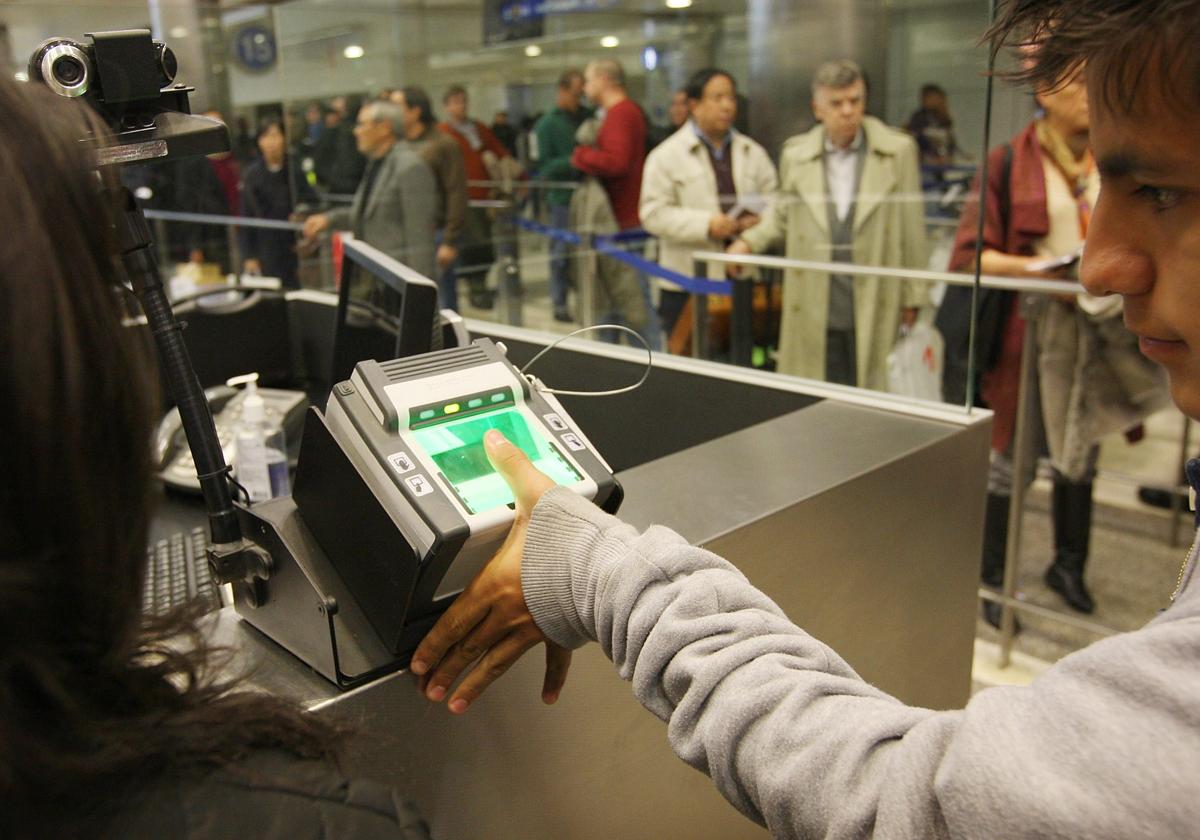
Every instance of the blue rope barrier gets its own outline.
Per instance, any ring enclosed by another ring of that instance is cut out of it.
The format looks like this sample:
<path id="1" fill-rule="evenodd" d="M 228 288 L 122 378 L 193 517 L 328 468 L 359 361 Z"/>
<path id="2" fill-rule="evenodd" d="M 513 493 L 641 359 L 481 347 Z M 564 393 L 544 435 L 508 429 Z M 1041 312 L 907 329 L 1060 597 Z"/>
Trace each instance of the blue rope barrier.
<path id="1" fill-rule="evenodd" d="M 613 242 L 611 237 L 599 236 L 594 239 L 594 247 L 596 251 L 626 263 L 644 273 L 675 283 L 688 292 L 694 294 L 732 295 L 732 283 L 728 281 L 717 281 L 683 275 L 617 247 Z"/>
<path id="2" fill-rule="evenodd" d="M 650 234 L 640 227 L 620 231 L 617 233 L 603 236 L 604 239 L 611 242 L 640 242 L 651 238 Z"/>
<path id="3" fill-rule="evenodd" d="M 627 263 L 639 271 L 674 283 L 691 294 L 731 295 L 733 285 L 728 281 L 717 281 L 687 276 L 671 270 L 618 247 L 618 243 L 641 241 L 650 238 L 648 232 L 638 228 L 607 235 L 595 236 L 592 247 L 598 252 Z M 552 227 L 524 217 L 516 217 L 516 224 L 525 230 L 574 245 L 583 245 L 583 238 L 574 232 Z"/>
<path id="4" fill-rule="evenodd" d="M 551 227 L 525 217 L 517 216 L 515 220 L 518 226 L 528 231 L 541 234 L 553 239 L 573 245 L 582 245 L 582 239 L 579 234 L 569 231 Z"/>

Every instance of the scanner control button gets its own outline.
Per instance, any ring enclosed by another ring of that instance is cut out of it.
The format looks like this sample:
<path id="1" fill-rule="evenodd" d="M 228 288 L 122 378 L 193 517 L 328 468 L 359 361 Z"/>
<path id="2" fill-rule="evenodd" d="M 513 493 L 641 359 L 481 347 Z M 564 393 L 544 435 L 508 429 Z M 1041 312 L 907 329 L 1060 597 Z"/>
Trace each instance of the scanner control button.
<path id="1" fill-rule="evenodd" d="M 343 396 L 348 396 L 355 393 L 355 388 L 351 383 L 343 382 L 335 386 L 338 393 Z"/>
<path id="2" fill-rule="evenodd" d="M 586 448 L 577 436 L 573 433 L 568 433 L 563 435 L 562 434 L 562 439 L 569 449 L 573 451 L 580 451 Z"/>
<path id="3" fill-rule="evenodd" d="M 420 497 L 432 493 L 434 489 L 426 477 L 418 474 L 406 479 L 407 484 L 414 495 Z"/>
<path id="4" fill-rule="evenodd" d="M 543 416 L 550 429 L 557 432 L 565 431 L 569 428 L 567 425 L 557 413 L 548 413 Z"/>
<path id="5" fill-rule="evenodd" d="M 388 457 L 390 463 L 398 474 L 404 474 L 414 469 L 414 464 L 406 453 L 402 452 L 398 452 Z"/>

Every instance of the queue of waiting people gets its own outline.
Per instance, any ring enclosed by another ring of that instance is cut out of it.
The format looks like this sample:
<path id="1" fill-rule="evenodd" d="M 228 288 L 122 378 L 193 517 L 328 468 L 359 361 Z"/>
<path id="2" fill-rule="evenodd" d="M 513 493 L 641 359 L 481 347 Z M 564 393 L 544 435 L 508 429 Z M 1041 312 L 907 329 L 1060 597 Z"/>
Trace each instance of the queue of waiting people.
<path id="1" fill-rule="evenodd" d="M 360 104 L 343 95 L 264 122 L 253 141 L 238 140 L 234 148 L 257 150 L 252 161 L 212 160 L 171 176 L 176 185 L 160 205 L 201 213 L 294 220 L 324 205 L 335 209 L 307 216 L 302 237 L 243 228 L 237 240 L 242 264 L 233 266 L 226 233 L 220 225 L 177 225 L 171 257 L 279 276 L 287 288 L 299 285 L 297 250 L 312 252 L 316 233 L 342 225 L 392 252 L 424 265 L 427 250 L 443 307 L 459 308 L 458 285 L 466 285 L 470 307 L 487 310 L 493 303 L 486 276 L 498 257 L 511 248 L 512 231 L 497 239 L 490 201 L 502 179 L 520 179 L 528 168 L 548 188 L 535 191 L 552 227 L 601 233 L 643 230 L 657 241 L 657 260 L 677 273 L 691 274 L 686 254 L 703 246 L 743 252 L 771 250 L 822 259 L 848 259 L 863 249 L 887 265 L 924 266 L 923 234 L 916 207 L 876 192 L 873 180 L 882 176 L 896 192 L 909 190 L 917 157 L 904 135 L 865 115 L 865 83 L 848 61 L 834 82 L 864 89 L 817 112 L 830 84 L 814 84 L 814 110 L 820 125 L 807 135 L 812 146 L 839 119 L 849 147 L 827 157 L 823 148 L 805 162 L 829 173 L 830 182 L 785 183 L 776 202 L 776 170 L 767 151 L 733 126 L 737 115 L 737 85 L 731 74 L 709 67 L 672 96 L 668 125 L 656 126 L 627 92 L 620 63 L 605 58 L 561 74 L 553 107 L 518 134 L 499 111 L 490 126 L 468 115 L 468 91 L 453 85 L 441 97 L 442 120 L 438 121 L 430 94 L 416 86 L 384 91 Z M 878 384 L 896 323 L 909 320 L 924 293 L 841 276 L 827 289 L 794 277 L 783 283 L 783 300 L 755 300 L 759 320 L 778 332 L 777 369 L 862 385 Z M 595 318 L 635 328 L 653 347 L 687 353 L 691 318 L 681 289 L 613 259 L 593 256 Z M 550 294 L 554 319 L 567 323 L 581 316 L 579 304 L 568 305 L 572 260 L 563 244 L 550 244 Z M 914 117 L 914 129 L 942 130 L 949 117 L 943 98 Z M 420 196 L 406 179 L 394 180 L 396 158 L 406 158 L 399 170 L 423 170 Z M 827 209 L 815 221 L 797 212 L 805 201 Z M 458 146 L 457 159 L 449 144 L 429 144 L 434 133 Z M 680 162 L 697 178 L 679 179 Z M 712 319 L 719 331 L 723 316 L 718 305 Z M 293 141 L 280 152 L 279 132 Z M 799 137 L 784 146 L 784 163 Z M 431 230 L 429 242 L 409 242 Z M 867 224 L 880 205 L 879 222 Z"/>

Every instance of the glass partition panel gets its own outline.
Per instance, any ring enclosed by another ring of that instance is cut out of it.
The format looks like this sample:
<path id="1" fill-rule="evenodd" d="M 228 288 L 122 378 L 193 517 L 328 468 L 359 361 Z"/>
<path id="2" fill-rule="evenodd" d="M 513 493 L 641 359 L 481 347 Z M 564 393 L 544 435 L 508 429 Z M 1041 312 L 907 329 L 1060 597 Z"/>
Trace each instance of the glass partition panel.
<path id="1" fill-rule="evenodd" d="M 15 71 L 41 38 L 107 28 L 148 26 L 180 55 L 181 79 L 196 87 L 192 108 L 226 120 L 234 143 L 230 155 L 130 169 L 125 173 L 160 227 L 162 255 L 170 275 L 277 277 L 284 287 L 334 288 L 340 229 L 354 232 L 438 279 L 443 304 L 467 315 L 557 331 L 613 322 L 631 327 L 658 350 L 966 405 L 972 292 L 946 271 L 970 274 L 975 266 L 970 204 L 985 142 L 986 49 L 976 45 L 990 14 L 987 0 L 696 0 L 692 4 L 605 0 L 545 3 L 297 0 L 267 5 L 153 2 L 66 8 L 19 2 L 5 6 L 0 51 Z M 413 111 L 457 145 L 466 179 L 447 182 L 451 165 L 422 151 L 427 132 L 404 120 Z M 432 168 L 433 176 L 399 182 L 381 165 L 391 134 Z M 1016 131 L 1029 100 L 1005 92 L 997 97 L 997 137 Z M 731 251 L 779 258 L 770 265 L 697 264 L 695 253 Z M 373 102 L 403 102 L 405 88 L 430 106 L 376 109 Z M 583 70 L 595 61 L 584 98 L 569 70 Z M 687 81 L 705 67 L 722 70 L 686 94 Z M 601 329 L 598 340 L 633 340 Z"/>

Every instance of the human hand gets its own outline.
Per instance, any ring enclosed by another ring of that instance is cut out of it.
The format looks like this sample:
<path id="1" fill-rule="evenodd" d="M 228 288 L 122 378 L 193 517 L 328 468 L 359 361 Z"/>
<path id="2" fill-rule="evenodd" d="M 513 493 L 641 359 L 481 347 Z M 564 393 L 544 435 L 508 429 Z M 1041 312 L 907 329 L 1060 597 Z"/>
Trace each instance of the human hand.
<path id="1" fill-rule="evenodd" d="M 436 253 L 436 261 L 438 269 L 443 271 L 454 262 L 458 255 L 457 247 L 444 243 L 438 246 Z"/>
<path id="2" fill-rule="evenodd" d="M 757 225 L 761 220 L 761 216 L 753 213 L 744 213 L 737 218 L 738 233 L 743 232 Z"/>
<path id="3" fill-rule="evenodd" d="M 438 702 L 445 698 L 450 688 L 468 666 L 476 664 L 450 696 L 447 707 L 454 714 L 463 714 L 483 692 L 529 649 L 541 642 L 546 642 L 546 669 L 541 698 L 548 704 L 556 702 L 566 679 L 572 652 L 548 641 L 530 615 L 521 586 L 521 563 L 530 516 L 540 497 L 555 485 L 551 479 L 536 469 L 520 449 L 507 441 L 499 431 L 491 430 L 485 435 L 484 444 L 488 459 L 513 490 L 516 503 L 515 522 L 503 545 L 426 635 L 413 655 L 409 668 L 420 677 L 418 687 L 430 701 Z"/>
<path id="4" fill-rule="evenodd" d="M 262 268 L 261 263 L 258 259 L 252 258 L 247 258 L 243 264 L 243 273 L 251 275 L 262 275 Z"/>
<path id="5" fill-rule="evenodd" d="M 315 236 L 328 228 L 329 224 L 328 217 L 324 214 L 315 214 L 305 219 L 303 230 L 303 234 L 305 238 L 311 238 Z"/>
<path id="6" fill-rule="evenodd" d="M 708 232 L 709 238 L 720 241 L 725 241 L 735 236 L 739 229 L 738 222 L 722 212 L 711 217 L 708 227 Z"/>
<path id="7" fill-rule="evenodd" d="M 752 252 L 749 246 L 744 240 L 736 239 L 726 247 L 726 253 L 732 255 L 750 255 Z M 727 265 L 727 271 L 728 275 L 735 278 L 740 276 L 744 269 L 744 266 L 736 265 Z"/>

